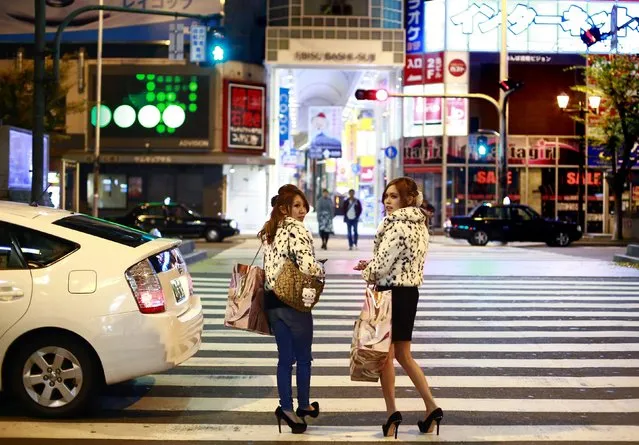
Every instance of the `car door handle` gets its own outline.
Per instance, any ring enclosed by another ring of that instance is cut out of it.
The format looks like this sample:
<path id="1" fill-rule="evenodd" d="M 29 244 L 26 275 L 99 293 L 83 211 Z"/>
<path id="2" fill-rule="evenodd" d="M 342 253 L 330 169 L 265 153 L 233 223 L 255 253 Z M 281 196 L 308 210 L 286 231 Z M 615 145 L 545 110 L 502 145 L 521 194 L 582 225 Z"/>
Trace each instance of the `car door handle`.
<path id="1" fill-rule="evenodd" d="M 24 293 L 21 289 L 15 288 L 3 288 L 1 289 L 0 290 L 0 301 L 10 301 L 18 299 L 24 297 Z"/>

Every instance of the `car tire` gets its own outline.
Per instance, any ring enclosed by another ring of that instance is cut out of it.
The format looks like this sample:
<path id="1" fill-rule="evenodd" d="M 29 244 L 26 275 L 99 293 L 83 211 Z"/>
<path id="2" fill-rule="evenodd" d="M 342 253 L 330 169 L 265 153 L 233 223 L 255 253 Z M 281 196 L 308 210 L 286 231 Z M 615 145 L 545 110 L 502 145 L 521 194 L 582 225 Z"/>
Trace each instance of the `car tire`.
<path id="1" fill-rule="evenodd" d="M 562 247 L 567 247 L 571 242 L 570 236 L 566 233 L 564 232 L 560 232 L 556 235 L 555 240 L 555 242 L 557 246 Z"/>
<path id="2" fill-rule="evenodd" d="M 489 239 L 487 233 L 481 230 L 477 230 L 473 235 L 471 239 L 471 244 L 472 244 L 476 246 L 484 246 L 488 243 Z"/>
<path id="3" fill-rule="evenodd" d="M 73 336 L 61 333 L 48 333 L 41 337 L 33 337 L 19 345 L 16 353 L 11 356 L 8 368 L 7 383 L 8 388 L 20 405 L 33 415 L 46 418 L 61 418 L 72 417 L 87 410 L 95 400 L 100 380 L 100 367 L 93 352 L 87 344 Z M 46 365 L 50 366 L 46 369 L 41 369 Z"/>
<path id="4" fill-rule="evenodd" d="M 221 241 L 221 237 L 219 233 L 216 229 L 207 229 L 205 235 L 206 240 L 209 242 L 217 242 Z"/>

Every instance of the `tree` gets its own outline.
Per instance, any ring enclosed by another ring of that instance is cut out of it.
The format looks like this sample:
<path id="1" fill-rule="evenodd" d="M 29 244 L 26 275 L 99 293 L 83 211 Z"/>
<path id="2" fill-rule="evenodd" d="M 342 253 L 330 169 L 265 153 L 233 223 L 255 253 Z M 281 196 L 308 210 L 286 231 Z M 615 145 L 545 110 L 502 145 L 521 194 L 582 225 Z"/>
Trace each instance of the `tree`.
<path id="1" fill-rule="evenodd" d="M 613 239 L 623 240 L 622 197 L 631 173 L 631 169 L 637 164 L 639 136 L 639 56 L 635 55 L 590 56 L 586 71 L 587 86 L 579 89 L 593 95 L 597 95 L 602 98 L 599 116 L 589 122 L 589 138 L 603 147 L 606 158 L 610 160 L 610 170 L 606 173 L 606 178 L 613 192 L 615 217 Z"/>
<path id="2" fill-rule="evenodd" d="M 33 129 L 33 89 L 34 70 L 32 61 L 25 61 L 21 70 L 11 67 L 0 72 L 0 119 L 4 125 L 9 125 L 27 129 Z M 85 104 L 80 102 L 71 103 L 67 102 L 66 97 L 73 84 L 69 79 L 70 65 L 67 60 L 63 60 L 60 67 L 60 82 L 56 83 L 53 77 L 52 63 L 49 59 L 46 65 L 47 79 L 45 85 L 45 130 L 52 139 L 66 138 L 66 130 L 65 126 L 67 114 L 77 113 L 84 110 Z"/>

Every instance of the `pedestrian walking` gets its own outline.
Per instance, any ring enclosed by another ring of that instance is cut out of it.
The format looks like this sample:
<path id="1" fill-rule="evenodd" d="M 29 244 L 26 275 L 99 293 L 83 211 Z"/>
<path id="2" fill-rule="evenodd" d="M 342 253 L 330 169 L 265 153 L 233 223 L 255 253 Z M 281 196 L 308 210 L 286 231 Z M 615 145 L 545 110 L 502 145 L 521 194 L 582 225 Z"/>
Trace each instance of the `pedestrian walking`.
<path id="1" fill-rule="evenodd" d="M 418 190 L 415 181 L 410 178 L 402 177 L 389 182 L 383 194 L 383 200 L 386 216 L 379 227 L 374 240 L 374 255 L 371 261 L 361 260 L 354 270 L 362 270 L 362 276 L 366 282 L 375 284 L 379 291 L 391 290 L 392 294 L 392 320 L 391 345 L 386 363 L 381 373 L 380 381 L 386 405 L 388 418 L 382 428 L 385 436 L 392 436 L 402 422 L 402 415 L 397 409 L 395 399 L 395 376 L 394 359 L 396 359 L 410 378 L 425 403 L 425 419 L 418 422 L 418 426 L 421 432 L 431 432 L 436 424 L 439 435 L 439 424 L 443 417 L 443 411 L 437 406 L 423 372 L 411 355 L 411 342 L 419 295 L 418 288 L 423 283 L 423 271 L 429 236 L 424 212 L 420 208 L 424 198 Z"/>
<path id="2" fill-rule="evenodd" d="M 327 189 L 322 190 L 322 197 L 319 198 L 316 209 L 318 222 L 319 233 L 322 241 L 322 249 L 327 251 L 327 243 L 331 234 L 333 233 L 333 219 L 335 215 L 335 208 L 333 202 Z"/>
<path id="3" fill-rule="evenodd" d="M 362 212 L 362 206 L 360 200 L 355 197 L 355 191 L 351 188 L 348 193 L 349 197 L 345 200 L 343 204 L 344 220 L 347 226 L 347 230 L 349 246 L 349 250 L 357 249 L 358 237 L 358 224 L 360 216 Z"/>
<path id="4" fill-rule="evenodd" d="M 324 278 L 324 267 L 315 257 L 312 236 L 303 223 L 305 217 L 309 210 L 309 204 L 303 192 L 294 185 L 288 184 L 278 189 L 278 195 L 272 198 L 273 208 L 269 219 L 258 234 L 265 247 L 264 261 L 265 279 L 264 305 L 272 331 L 275 336 L 278 350 L 277 383 L 280 404 L 275 413 L 281 433 L 281 421 L 284 420 L 295 434 L 303 433 L 307 427 L 303 417 L 309 416 L 315 418 L 319 415 L 319 402 L 309 402 L 310 393 L 313 329 L 313 320 L 311 312 L 301 312 L 283 302 L 273 291 L 277 279 L 287 259 L 292 260 L 302 273 Z M 295 362 L 298 409 L 293 412 L 292 383 L 292 367 Z M 305 288 L 304 301 L 310 305 L 316 296 L 307 294 Z"/>

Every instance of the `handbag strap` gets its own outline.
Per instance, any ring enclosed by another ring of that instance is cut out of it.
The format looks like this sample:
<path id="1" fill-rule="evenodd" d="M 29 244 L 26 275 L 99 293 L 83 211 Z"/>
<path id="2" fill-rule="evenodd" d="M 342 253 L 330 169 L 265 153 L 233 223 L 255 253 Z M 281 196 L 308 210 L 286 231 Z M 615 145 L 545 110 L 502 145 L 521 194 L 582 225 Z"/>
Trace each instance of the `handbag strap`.
<path id="1" fill-rule="evenodd" d="M 252 267 L 258 255 L 262 248 L 262 244 L 260 242 L 260 245 L 250 265 L 250 267 Z"/>

